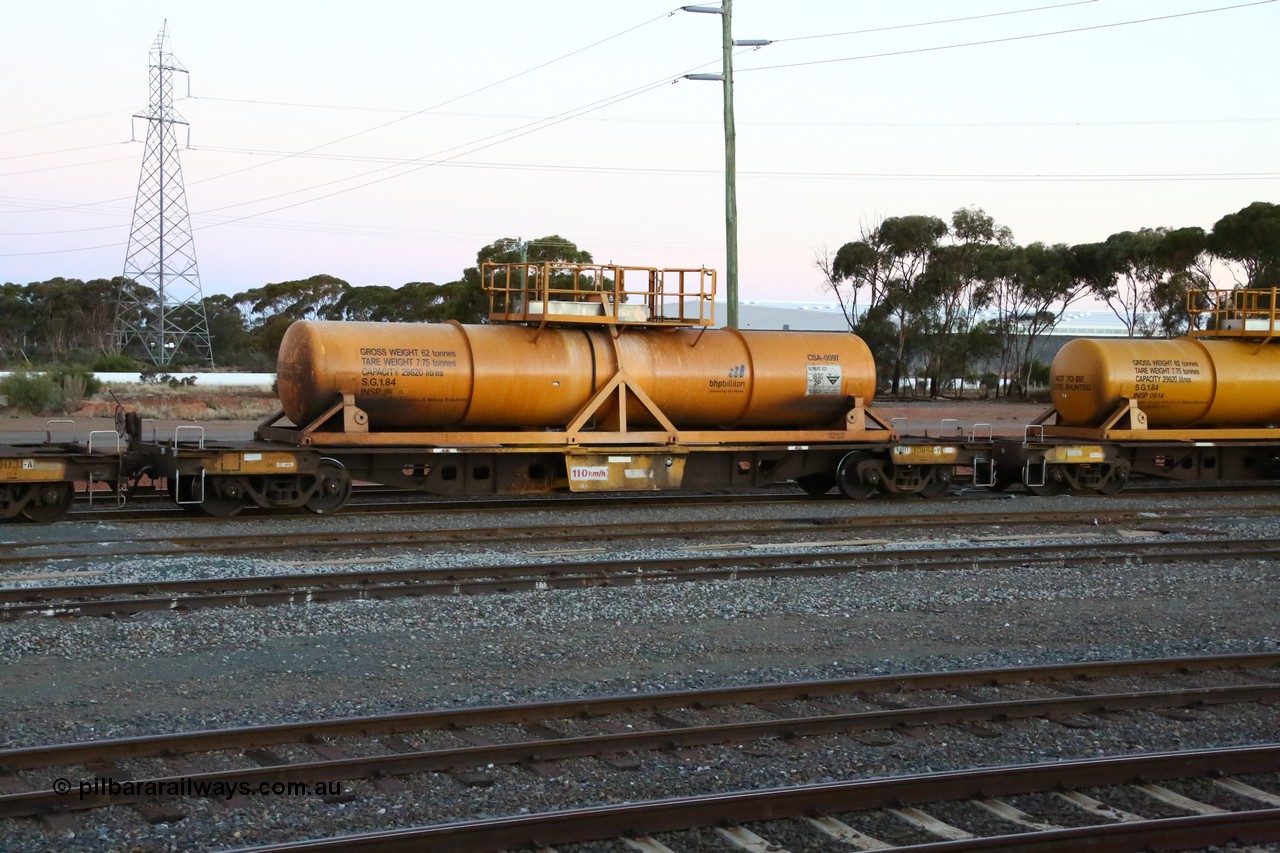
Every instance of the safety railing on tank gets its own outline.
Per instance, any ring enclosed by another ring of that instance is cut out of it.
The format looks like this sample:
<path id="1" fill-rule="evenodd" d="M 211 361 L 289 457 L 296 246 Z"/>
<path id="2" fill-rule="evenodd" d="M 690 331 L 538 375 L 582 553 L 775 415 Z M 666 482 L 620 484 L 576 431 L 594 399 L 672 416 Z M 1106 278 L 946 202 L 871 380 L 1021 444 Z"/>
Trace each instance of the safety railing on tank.
<path id="1" fill-rule="evenodd" d="M 1280 332 L 1280 289 L 1265 289 L 1213 290 L 1195 290 L 1187 292 L 1187 309 L 1192 320 L 1188 335 L 1195 337 L 1235 338 L 1269 340 Z"/>
<path id="2" fill-rule="evenodd" d="M 555 263 L 484 263 L 481 267 L 482 286 L 489 299 L 489 319 L 493 322 L 550 323 L 563 324 L 709 327 L 715 325 L 716 274 L 714 270 Z"/>

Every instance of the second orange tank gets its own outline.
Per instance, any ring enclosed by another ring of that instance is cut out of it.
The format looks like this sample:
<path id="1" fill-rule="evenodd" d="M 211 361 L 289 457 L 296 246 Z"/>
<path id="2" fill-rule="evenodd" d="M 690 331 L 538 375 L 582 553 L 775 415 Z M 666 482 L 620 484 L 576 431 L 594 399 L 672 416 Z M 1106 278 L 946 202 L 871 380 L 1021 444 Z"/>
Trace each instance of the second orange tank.
<path id="1" fill-rule="evenodd" d="M 1153 428 L 1169 428 L 1266 426 L 1280 424 L 1280 346 L 1249 341 L 1182 339 L 1079 339 L 1066 343 L 1055 357 L 1051 370 L 1051 394 L 1060 424 L 1071 426 L 1098 426 L 1127 398 L 1134 398 Z"/>

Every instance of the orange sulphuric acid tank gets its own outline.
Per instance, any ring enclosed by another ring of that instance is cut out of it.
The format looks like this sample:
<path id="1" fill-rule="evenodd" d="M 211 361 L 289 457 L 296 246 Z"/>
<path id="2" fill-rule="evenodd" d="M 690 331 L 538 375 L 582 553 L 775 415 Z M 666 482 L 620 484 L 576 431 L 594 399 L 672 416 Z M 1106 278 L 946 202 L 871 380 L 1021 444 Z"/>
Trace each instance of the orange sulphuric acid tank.
<path id="1" fill-rule="evenodd" d="M 1051 393 L 1059 424 L 1070 426 L 1099 426 L 1128 397 L 1133 397 L 1153 428 L 1234 427 L 1280 425 L 1280 346 L 1247 341 L 1181 338 L 1177 339 L 1077 339 L 1062 346 L 1051 366 Z"/>
<path id="2" fill-rule="evenodd" d="M 614 337 L 606 329 L 536 328 L 529 326 L 298 321 L 286 331 L 278 355 L 278 391 L 284 413 L 296 425 L 308 424 L 343 394 L 354 394 L 356 405 L 367 413 L 370 430 L 562 428 L 622 369 L 677 428 L 785 428 L 822 427 L 842 420 L 855 396 L 870 400 L 875 390 L 875 363 L 865 343 L 852 333 L 675 329 L 633 329 Z M 648 415 L 637 411 L 631 420 L 644 424 Z"/>

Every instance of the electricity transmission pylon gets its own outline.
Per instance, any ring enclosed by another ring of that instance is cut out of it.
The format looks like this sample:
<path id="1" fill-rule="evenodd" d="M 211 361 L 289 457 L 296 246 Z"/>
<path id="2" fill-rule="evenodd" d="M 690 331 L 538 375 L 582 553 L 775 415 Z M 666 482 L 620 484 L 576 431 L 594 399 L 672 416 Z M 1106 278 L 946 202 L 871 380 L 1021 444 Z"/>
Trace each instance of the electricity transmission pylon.
<path id="1" fill-rule="evenodd" d="M 183 350 L 192 351 L 199 361 L 212 367 L 212 346 L 204 304 L 178 151 L 176 125 L 188 125 L 173 107 L 173 72 L 188 73 L 168 50 L 167 20 L 150 50 L 149 107 L 132 117 L 148 122 L 144 153 L 123 274 L 135 284 L 121 289 L 113 333 L 114 350 L 122 352 L 136 341 L 148 360 L 161 367 L 168 366 Z"/>

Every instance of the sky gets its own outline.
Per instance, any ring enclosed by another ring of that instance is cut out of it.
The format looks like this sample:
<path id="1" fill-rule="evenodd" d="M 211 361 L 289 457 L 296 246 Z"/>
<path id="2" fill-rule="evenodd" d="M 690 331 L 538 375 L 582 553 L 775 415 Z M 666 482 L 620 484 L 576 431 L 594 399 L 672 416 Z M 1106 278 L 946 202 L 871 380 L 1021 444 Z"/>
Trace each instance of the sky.
<path id="1" fill-rule="evenodd" d="M 650 0 L 489 0 L 477 3 L 414 0 L 219 2 L 58 0 L 42 3 L 1 0 L 7 36 L 0 71 L 0 283 L 113 277 L 123 268 L 148 123 L 130 117 L 147 108 L 149 50 L 164 26 L 173 55 L 190 73 L 175 75 L 176 109 L 190 125 L 180 156 L 204 294 L 229 293 L 324 273 L 361 286 L 456 280 L 481 247 L 501 237 L 565 236 L 603 263 L 725 269 L 723 85 L 682 76 L 721 71 L 721 18 Z M 1255 201 L 1280 202 L 1280 66 L 1273 49 L 1280 18 L 1277 0 L 899 0 L 733 0 L 733 37 L 774 41 L 734 55 L 740 293 L 743 300 L 827 301 L 815 258 L 855 239 L 885 217 L 922 214 L 948 218 L 958 207 L 982 207 L 1021 242 L 1083 243 L 1143 227 L 1205 227 Z"/>

